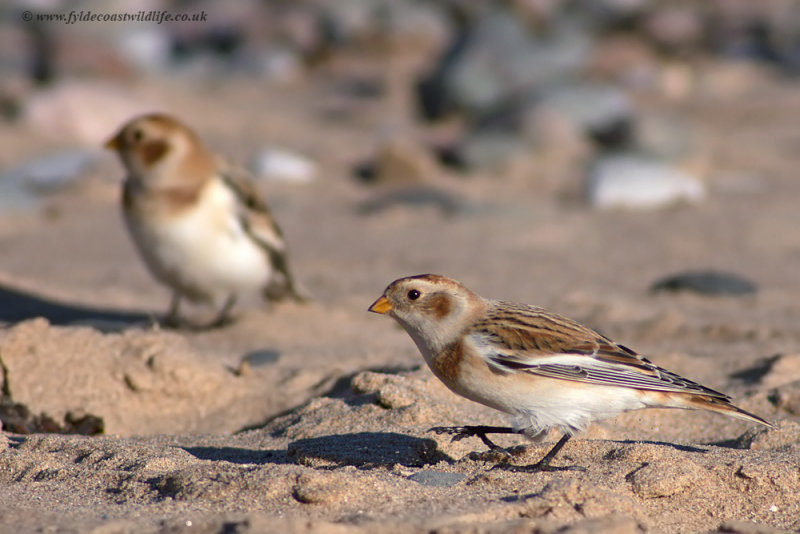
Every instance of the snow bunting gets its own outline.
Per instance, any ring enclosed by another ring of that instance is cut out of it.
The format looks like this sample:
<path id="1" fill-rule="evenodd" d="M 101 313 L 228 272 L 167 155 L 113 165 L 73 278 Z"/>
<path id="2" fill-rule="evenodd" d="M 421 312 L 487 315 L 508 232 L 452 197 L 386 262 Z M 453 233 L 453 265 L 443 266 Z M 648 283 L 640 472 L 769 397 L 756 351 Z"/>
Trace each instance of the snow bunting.
<path id="1" fill-rule="evenodd" d="M 267 298 L 274 299 L 289 295 L 297 300 L 303 300 L 289 269 L 285 242 L 281 231 L 250 179 L 244 172 L 227 165 L 207 149 L 193 131 L 174 118 L 164 114 L 148 114 L 130 120 L 106 143 L 106 147 L 117 152 L 128 174 L 123 187 L 122 204 L 125 221 L 138 251 L 152 275 L 173 290 L 173 298 L 166 318 L 167 322 L 181 324 L 179 308 L 182 297 L 194 302 L 206 302 L 218 307 L 216 318 L 207 327 L 225 324 L 238 297 L 260 291 Z"/>
<path id="2" fill-rule="evenodd" d="M 485 436 L 492 433 L 521 433 L 534 440 L 541 439 L 550 428 L 562 431 L 563 436 L 541 461 L 524 469 L 532 470 L 583 469 L 576 466 L 553 467 L 548 464 L 573 434 L 585 429 L 594 421 L 613 417 L 623 412 L 650 407 L 692 408 L 709 410 L 772 427 L 770 423 L 733 405 L 728 396 L 660 368 L 635 352 L 570 319 L 530 305 L 484 299 L 455 280 L 439 275 L 427 274 L 398 279 L 388 286 L 381 297 L 370 306 L 369 311 L 392 316 L 411 336 L 433 373 L 452 391 L 466 398 L 512 415 L 512 427 L 469 426 L 431 429 L 438 432 L 454 434 L 454 440 L 477 435 L 492 449 L 499 448 Z"/>

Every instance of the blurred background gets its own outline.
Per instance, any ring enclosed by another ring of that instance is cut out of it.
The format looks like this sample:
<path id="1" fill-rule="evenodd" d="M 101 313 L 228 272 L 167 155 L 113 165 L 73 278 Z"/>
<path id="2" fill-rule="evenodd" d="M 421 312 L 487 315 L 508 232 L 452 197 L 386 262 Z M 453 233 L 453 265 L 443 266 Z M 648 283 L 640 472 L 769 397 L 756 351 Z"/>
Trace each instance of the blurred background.
<path id="1" fill-rule="evenodd" d="M 124 122 L 137 113 L 156 110 L 172 113 L 194 128 L 210 146 L 251 169 L 288 235 L 299 272 L 319 298 L 333 300 L 363 289 L 364 278 L 339 274 L 369 270 L 377 289 L 394 277 L 422 270 L 444 271 L 500 293 L 507 273 L 527 281 L 519 299 L 548 300 L 569 291 L 576 280 L 589 287 L 643 289 L 671 270 L 737 267 L 743 259 L 775 254 L 774 262 L 759 262 L 760 276 L 779 285 L 794 276 L 780 265 L 799 250 L 793 233 L 777 214 L 792 211 L 794 159 L 799 145 L 797 76 L 800 65 L 800 3 L 793 1 L 526 0 L 490 1 L 247 0 L 225 5 L 216 2 L 152 0 L 132 6 L 126 2 L 22 0 L 3 3 L 0 21 L 0 271 L 7 283 L 86 305 L 142 309 L 163 309 L 164 290 L 151 281 L 131 249 L 116 210 L 122 167 L 100 146 Z M 775 223 L 765 222 L 748 209 L 769 197 Z M 36 315 L 30 311 L 6 312 L 6 322 Z M 780 252 L 766 252 L 765 238 L 777 243 Z M 553 283 L 529 283 L 553 276 Z"/>

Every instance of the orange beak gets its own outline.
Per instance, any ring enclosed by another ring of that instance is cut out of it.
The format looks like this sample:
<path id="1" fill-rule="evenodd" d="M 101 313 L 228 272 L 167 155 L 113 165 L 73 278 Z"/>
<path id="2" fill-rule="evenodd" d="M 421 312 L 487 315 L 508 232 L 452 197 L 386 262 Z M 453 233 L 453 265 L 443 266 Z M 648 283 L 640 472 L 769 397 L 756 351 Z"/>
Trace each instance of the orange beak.
<path id="1" fill-rule="evenodd" d="M 104 147 L 110 150 L 119 151 L 121 147 L 121 132 L 104 143 Z"/>
<path id="2" fill-rule="evenodd" d="M 368 309 L 368 311 L 380 314 L 385 314 L 389 313 L 392 309 L 392 305 L 385 296 L 382 296 L 372 304 Z"/>

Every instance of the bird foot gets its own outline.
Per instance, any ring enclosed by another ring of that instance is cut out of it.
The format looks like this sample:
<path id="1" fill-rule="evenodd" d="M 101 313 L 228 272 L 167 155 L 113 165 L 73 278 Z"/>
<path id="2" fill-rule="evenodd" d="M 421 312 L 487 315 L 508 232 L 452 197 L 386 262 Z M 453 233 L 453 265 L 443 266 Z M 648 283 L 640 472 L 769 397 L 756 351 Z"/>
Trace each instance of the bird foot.
<path id="1" fill-rule="evenodd" d="M 452 434 L 451 442 L 463 440 L 468 437 L 479 437 L 488 448 L 492 451 L 501 451 L 503 449 L 491 441 L 486 435 L 488 433 L 513 433 L 510 428 L 500 427 L 472 426 L 457 426 L 453 427 L 434 427 L 428 430 L 439 434 Z"/>

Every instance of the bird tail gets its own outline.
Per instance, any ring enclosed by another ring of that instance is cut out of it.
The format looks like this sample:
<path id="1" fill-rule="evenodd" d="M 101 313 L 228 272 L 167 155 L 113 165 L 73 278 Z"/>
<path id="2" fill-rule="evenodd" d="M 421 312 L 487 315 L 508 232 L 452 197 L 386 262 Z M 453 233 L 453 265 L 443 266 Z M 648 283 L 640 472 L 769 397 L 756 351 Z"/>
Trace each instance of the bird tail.
<path id="1" fill-rule="evenodd" d="M 726 399 L 701 395 L 691 395 L 682 399 L 682 404 L 688 408 L 700 409 L 719 413 L 733 417 L 761 424 L 771 428 L 776 428 L 773 424 L 752 413 L 746 411 L 734 405 Z"/>

